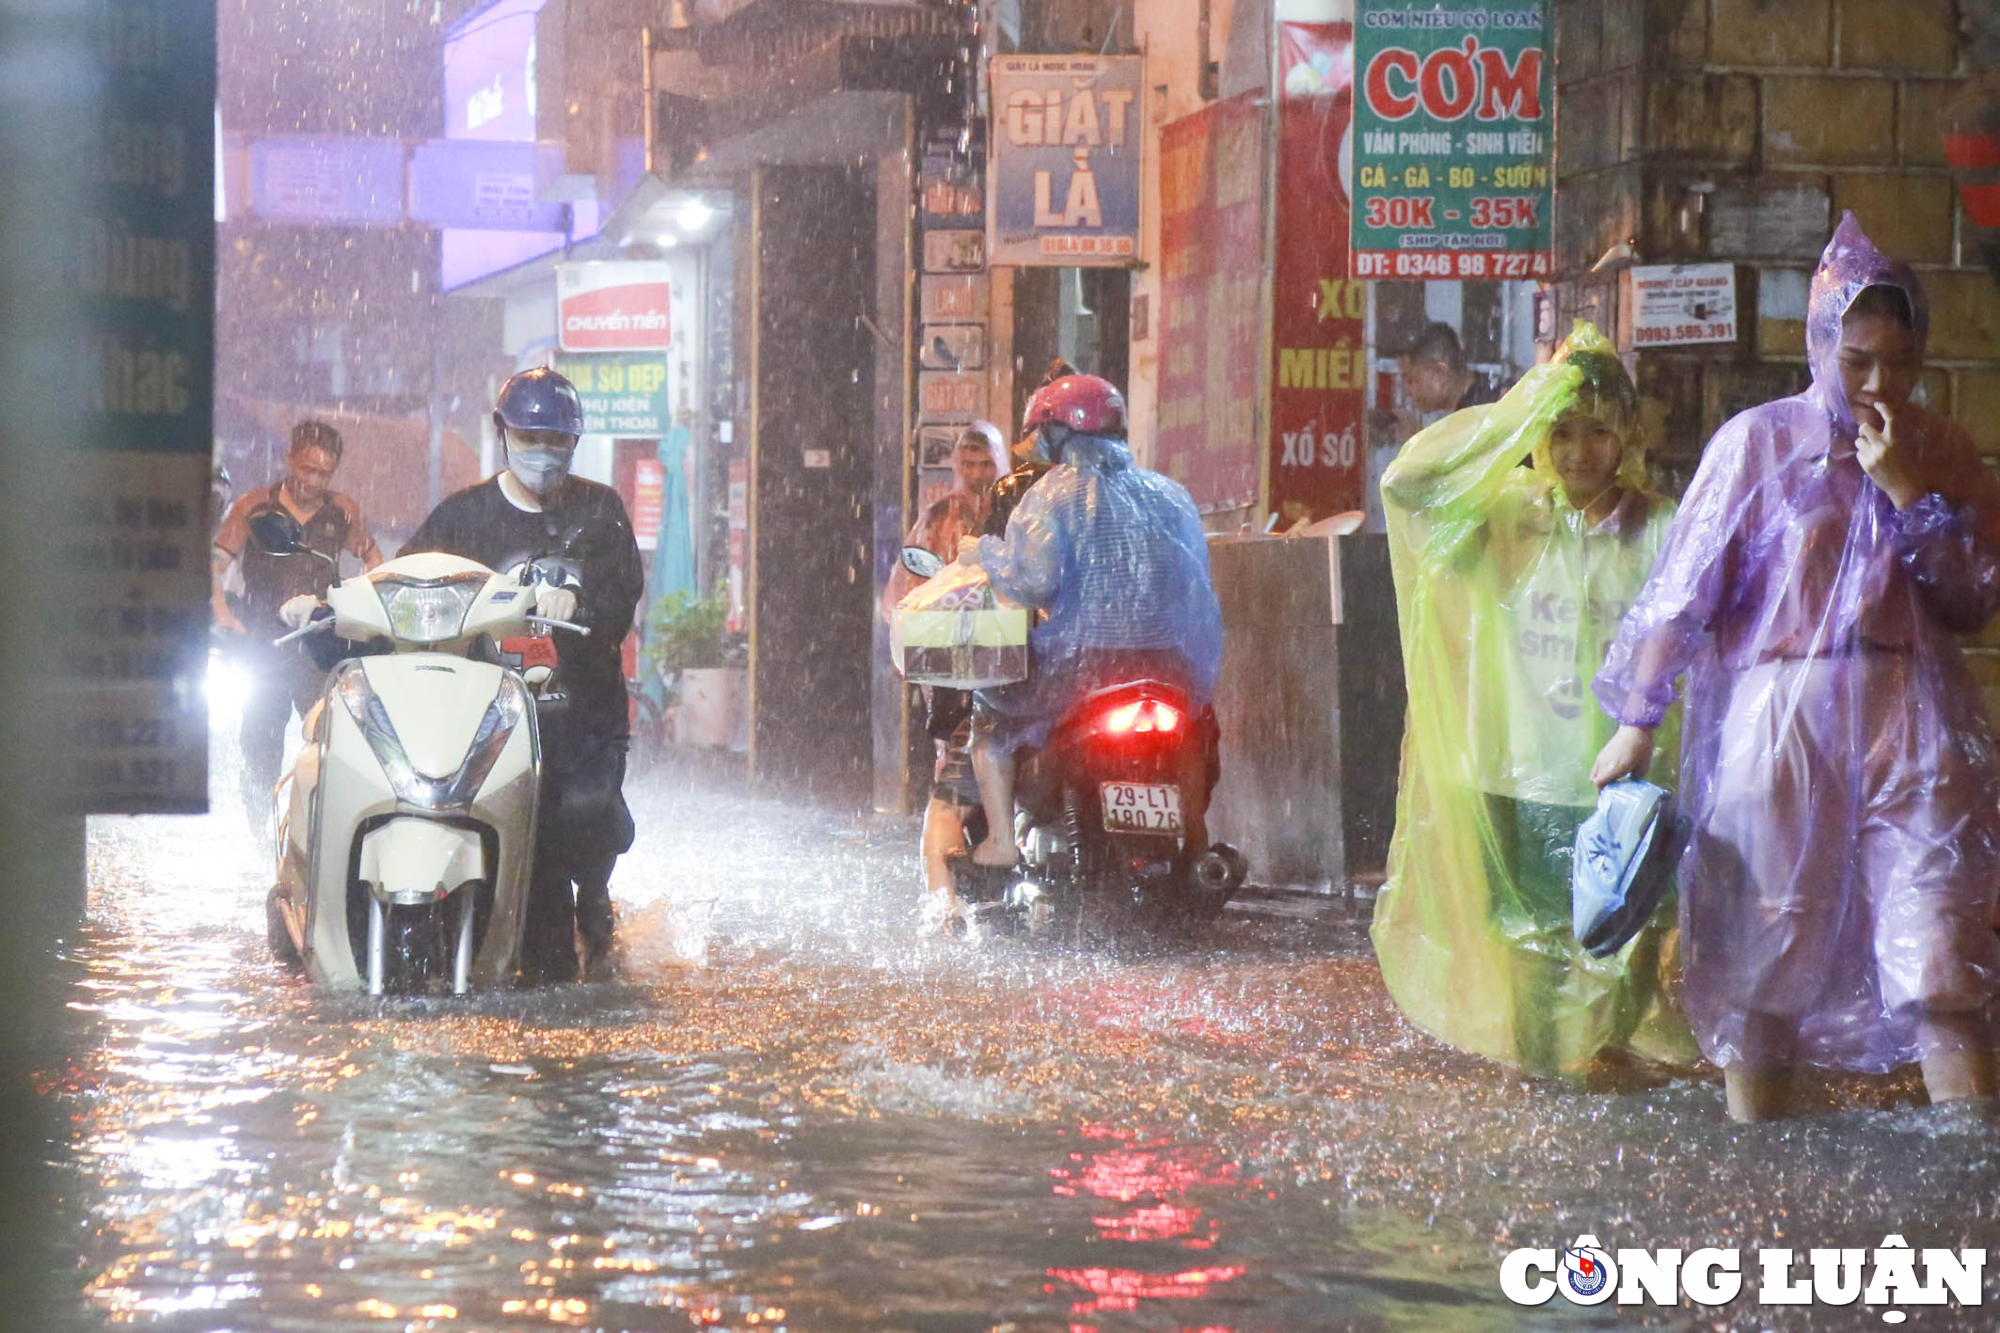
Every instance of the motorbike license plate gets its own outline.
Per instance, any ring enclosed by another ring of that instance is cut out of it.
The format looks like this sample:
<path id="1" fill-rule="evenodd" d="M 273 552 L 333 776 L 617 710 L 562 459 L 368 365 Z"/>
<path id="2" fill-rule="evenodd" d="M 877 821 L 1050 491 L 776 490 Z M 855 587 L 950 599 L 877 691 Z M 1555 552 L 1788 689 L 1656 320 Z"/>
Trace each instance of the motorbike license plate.
<path id="1" fill-rule="evenodd" d="M 1179 789 L 1174 785 L 1106 782 L 1100 786 L 1104 828 L 1108 831 L 1176 835 L 1183 832 Z"/>

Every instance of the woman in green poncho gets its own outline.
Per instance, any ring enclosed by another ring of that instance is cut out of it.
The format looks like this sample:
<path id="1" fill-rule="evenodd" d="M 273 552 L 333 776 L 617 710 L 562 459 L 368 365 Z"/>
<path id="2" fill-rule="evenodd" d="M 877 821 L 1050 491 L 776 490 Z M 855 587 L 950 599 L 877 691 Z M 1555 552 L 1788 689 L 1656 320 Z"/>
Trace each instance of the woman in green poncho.
<path id="1" fill-rule="evenodd" d="M 1409 698 L 1395 834 L 1371 932 L 1388 989 L 1412 1022 L 1455 1046 L 1538 1075 L 1581 1076 L 1600 1051 L 1621 1048 L 1651 1059 L 1691 1059 L 1695 1050 L 1669 998 L 1672 911 L 1664 911 L 1617 956 L 1592 960 L 1572 942 L 1570 872 L 1575 829 L 1596 804 L 1590 762 L 1616 728 L 1596 707 L 1587 687 L 1665 537 L 1673 502 L 1649 489 L 1636 392 L 1611 346 L 1581 321 L 1551 363 L 1533 368 L 1499 403 L 1460 410 L 1410 439 L 1383 477 Z M 1676 746 L 1663 742 L 1653 758 L 1652 780 L 1670 786 Z"/>

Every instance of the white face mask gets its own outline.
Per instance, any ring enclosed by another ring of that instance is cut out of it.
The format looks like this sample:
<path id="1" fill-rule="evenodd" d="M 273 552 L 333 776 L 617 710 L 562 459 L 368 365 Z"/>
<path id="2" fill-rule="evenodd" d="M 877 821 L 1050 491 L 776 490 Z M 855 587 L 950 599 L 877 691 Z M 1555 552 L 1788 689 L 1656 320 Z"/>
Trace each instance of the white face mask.
<path id="1" fill-rule="evenodd" d="M 522 444 L 510 439 L 507 446 L 508 469 L 522 486 L 539 497 L 545 497 L 562 483 L 569 473 L 574 451 L 573 447 Z"/>

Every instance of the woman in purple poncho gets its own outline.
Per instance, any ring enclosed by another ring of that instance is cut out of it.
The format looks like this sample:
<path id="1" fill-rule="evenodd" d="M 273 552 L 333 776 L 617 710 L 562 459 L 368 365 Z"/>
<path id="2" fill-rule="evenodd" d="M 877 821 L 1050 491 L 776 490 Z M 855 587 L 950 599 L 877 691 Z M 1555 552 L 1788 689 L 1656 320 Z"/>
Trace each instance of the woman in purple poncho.
<path id="1" fill-rule="evenodd" d="M 1814 382 L 1804 394 L 1753 408 L 1727 423 L 1709 444 L 1656 564 L 1594 683 L 1600 702 L 1622 725 L 1592 768 L 1598 785 L 1643 769 L 1678 676 L 1687 671 L 1680 796 L 1694 831 L 1680 871 L 1687 1018 L 1706 1055 L 1724 1070 L 1730 1115 L 1747 1121 L 1782 1114 L 1796 1063 L 1875 1073 L 1918 1060 L 1933 1101 L 1995 1094 L 1989 1045 L 2000 994 L 2000 946 L 1990 925 L 2000 876 L 2000 762 L 1954 638 L 2000 611 L 2000 491 L 1957 426 L 1909 401 L 1920 370 L 1929 312 L 1915 275 L 1874 248 L 1850 213 L 1836 231 L 1812 280 L 1806 339 Z"/>

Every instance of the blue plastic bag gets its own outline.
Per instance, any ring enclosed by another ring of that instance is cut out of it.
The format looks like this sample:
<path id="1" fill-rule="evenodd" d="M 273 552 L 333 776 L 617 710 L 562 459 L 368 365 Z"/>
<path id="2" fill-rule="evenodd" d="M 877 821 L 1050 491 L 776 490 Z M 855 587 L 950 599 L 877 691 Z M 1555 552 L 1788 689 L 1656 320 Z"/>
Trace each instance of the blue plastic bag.
<path id="1" fill-rule="evenodd" d="M 1649 782 L 1629 778 L 1608 784 L 1600 792 L 1596 809 L 1578 828 L 1573 861 L 1573 933 L 1578 944 L 1594 957 L 1609 957 L 1623 948 L 1649 919 L 1670 884 L 1681 841 L 1673 794 Z"/>

